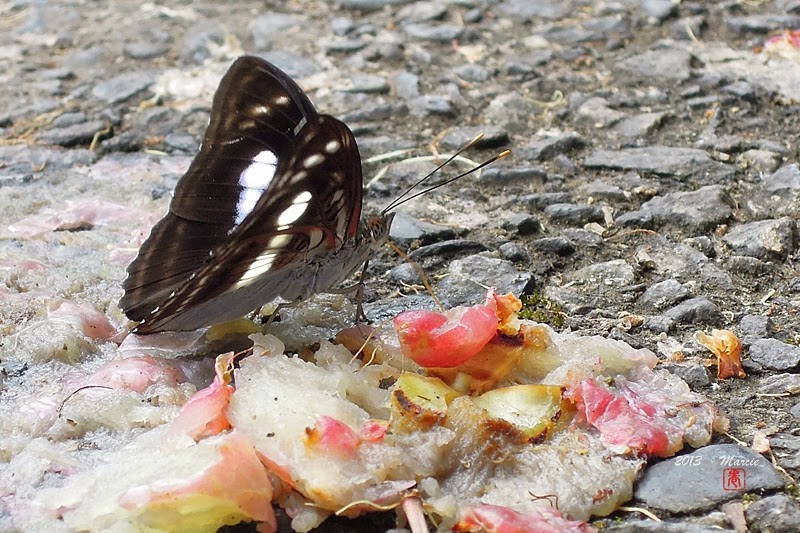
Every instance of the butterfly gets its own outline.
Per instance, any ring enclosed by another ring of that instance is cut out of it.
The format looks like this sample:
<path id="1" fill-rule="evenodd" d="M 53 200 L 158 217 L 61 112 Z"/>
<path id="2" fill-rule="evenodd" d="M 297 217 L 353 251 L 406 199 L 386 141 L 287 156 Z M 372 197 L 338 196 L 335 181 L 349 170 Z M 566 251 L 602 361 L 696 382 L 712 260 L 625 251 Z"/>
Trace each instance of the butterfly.
<path id="1" fill-rule="evenodd" d="M 353 133 L 345 124 L 330 115 L 318 114 L 308 97 L 289 76 L 262 58 L 244 55 L 235 61 L 223 78 L 213 99 L 210 120 L 199 152 L 177 184 L 167 214 L 154 227 L 127 270 L 120 306 L 128 318 L 139 323 L 132 331 L 140 335 L 166 331 L 189 331 L 241 317 L 278 297 L 292 302 L 338 286 L 368 259 L 370 251 L 386 242 L 392 221 L 392 213 L 362 217 L 362 175 L 360 155 Z"/>

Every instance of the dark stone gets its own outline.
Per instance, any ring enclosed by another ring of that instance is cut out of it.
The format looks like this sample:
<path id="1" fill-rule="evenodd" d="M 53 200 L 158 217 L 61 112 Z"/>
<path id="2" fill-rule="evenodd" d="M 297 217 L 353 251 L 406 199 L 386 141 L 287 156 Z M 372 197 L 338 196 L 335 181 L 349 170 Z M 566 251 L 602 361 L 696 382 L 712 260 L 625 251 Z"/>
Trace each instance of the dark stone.
<path id="1" fill-rule="evenodd" d="M 393 281 L 411 285 L 421 284 L 422 282 L 419 272 L 412 263 L 402 263 L 391 269 L 388 274 L 388 278 Z"/>
<path id="2" fill-rule="evenodd" d="M 516 242 L 506 242 L 499 246 L 498 251 L 501 258 L 514 262 L 524 262 L 528 260 L 528 253 L 524 246 Z"/>
<path id="3" fill-rule="evenodd" d="M 708 533 L 722 533 L 720 527 L 682 522 L 674 522 L 647 520 L 633 520 L 617 524 L 612 524 L 603 529 L 604 533 Z"/>
<path id="4" fill-rule="evenodd" d="M 486 246 L 481 243 L 476 241 L 455 239 L 435 243 L 421 247 L 409 253 L 409 257 L 413 260 L 418 260 L 432 258 L 450 259 L 456 257 L 472 254 L 487 250 Z"/>
<path id="5" fill-rule="evenodd" d="M 758 277 L 766 274 L 772 271 L 772 265 L 753 257 L 748 256 L 732 255 L 725 262 L 725 266 L 732 272 L 739 275 L 753 277 Z"/>
<path id="6" fill-rule="evenodd" d="M 706 151 L 692 148 L 661 146 L 655 145 L 641 148 L 627 148 L 619 150 L 598 150 L 587 156 L 583 163 L 586 168 L 594 168 L 628 170 L 670 176 L 684 176 L 692 174 L 699 167 L 704 167 L 714 163 Z"/>
<path id="7" fill-rule="evenodd" d="M 475 64 L 464 64 L 454 68 L 453 71 L 458 78 L 469 82 L 480 83 L 485 82 L 491 78 L 492 72 L 484 66 Z"/>
<path id="8" fill-rule="evenodd" d="M 532 193 L 534 194 L 522 195 L 510 201 L 507 207 L 510 208 L 518 207 L 533 211 L 543 211 L 547 206 L 551 205 L 567 203 L 570 201 L 570 195 L 567 193 Z"/>
<path id="9" fill-rule="evenodd" d="M 660 364 L 659 367 L 664 369 L 684 380 L 693 390 L 707 386 L 711 383 L 708 371 L 706 367 L 700 364 L 671 363 L 666 362 Z"/>
<path id="10" fill-rule="evenodd" d="M 667 333 L 673 330 L 675 326 L 675 320 L 670 317 L 662 315 L 655 316 L 650 316 L 646 317 L 643 323 L 643 327 L 648 330 L 658 334 L 663 333 Z"/>
<path id="11" fill-rule="evenodd" d="M 472 146 L 476 148 L 497 148 L 506 145 L 509 141 L 509 135 L 505 129 L 495 126 L 475 126 L 473 127 L 459 127 L 451 130 L 441 138 L 441 146 L 447 150 L 455 150 L 460 148 L 480 134 L 484 136 Z"/>
<path id="12" fill-rule="evenodd" d="M 531 247 L 538 252 L 560 256 L 569 256 L 576 252 L 576 248 L 572 241 L 564 237 L 547 237 L 534 240 L 531 244 Z"/>
<path id="13" fill-rule="evenodd" d="M 591 222 L 603 222 L 604 218 L 603 211 L 598 207 L 593 205 L 579 204 L 554 204 L 548 206 L 544 209 L 545 213 L 549 216 L 551 221 L 563 223 L 576 226 L 581 226 Z"/>
<path id="14" fill-rule="evenodd" d="M 452 98 L 448 95 L 427 94 L 414 99 L 409 103 L 413 114 L 420 116 L 425 116 L 430 115 L 437 116 L 454 117 L 456 113 Z"/>
<path id="15" fill-rule="evenodd" d="M 763 338 L 768 336 L 772 328 L 772 321 L 768 316 L 752 314 L 747 314 L 740 319 L 739 328 L 744 335 L 756 338 Z"/>
<path id="16" fill-rule="evenodd" d="M 630 33 L 628 18 L 621 15 L 612 15 L 608 16 L 591 18 L 581 23 L 568 23 L 564 24 L 558 23 L 545 26 L 540 30 L 540 34 L 549 41 L 565 46 L 570 46 L 592 41 L 603 41 L 628 37 Z"/>
<path id="17" fill-rule="evenodd" d="M 480 176 L 479 181 L 484 184 L 498 186 L 507 186 L 511 185 L 528 186 L 535 184 L 541 184 L 546 181 L 547 175 L 546 171 L 539 167 L 528 166 L 510 167 L 497 165 L 487 169 Z"/>
<path id="18" fill-rule="evenodd" d="M 679 324 L 696 324 L 700 323 L 711 324 L 721 324 L 724 318 L 716 305 L 705 297 L 697 297 L 685 301 L 673 307 L 665 312 L 664 315 L 675 320 Z"/>
<path id="19" fill-rule="evenodd" d="M 553 137 L 548 137 L 537 141 L 532 144 L 514 149 L 514 153 L 521 158 L 542 161 L 551 160 L 559 154 L 569 153 L 581 149 L 587 144 L 585 138 L 576 132 L 566 132 Z"/>
<path id="20" fill-rule="evenodd" d="M 752 531 L 776 533 L 795 533 L 800 523 L 800 504 L 787 494 L 779 494 L 763 498 L 750 504 L 745 511 L 748 524 Z"/>
<path id="21" fill-rule="evenodd" d="M 665 118 L 669 116 L 669 112 L 652 112 L 639 114 L 631 117 L 626 117 L 619 121 L 613 129 L 613 131 L 623 137 L 632 138 L 641 138 L 650 134 L 660 127 L 663 123 Z"/>

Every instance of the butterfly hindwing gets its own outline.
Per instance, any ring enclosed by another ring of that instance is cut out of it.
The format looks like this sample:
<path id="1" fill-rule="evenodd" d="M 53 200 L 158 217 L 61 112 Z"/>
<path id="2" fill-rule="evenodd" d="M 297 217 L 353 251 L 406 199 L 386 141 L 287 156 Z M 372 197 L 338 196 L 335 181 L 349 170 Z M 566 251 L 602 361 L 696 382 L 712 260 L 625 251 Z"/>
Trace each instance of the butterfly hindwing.
<path id="1" fill-rule="evenodd" d="M 289 299 L 308 296 L 315 292 L 314 267 L 339 250 L 346 241 L 354 237 L 358 229 L 361 207 L 362 183 L 360 158 L 354 137 L 346 125 L 331 116 L 319 115 L 310 119 L 288 146 L 287 156 L 278 161 L 275 175 L 266 191 L 257 201 L 248 215 L 234 229 L 224 243 L 219 245 L 196 272 L 137 327 L 137 333 L 149 333 L 165 330 L 192 330 L 217 321 L 239 317 L 279 296 Z"/>
<path id="2" fill-rule="evenodd" d="M 246 56 L 235 61 L 224 77 L 214 97 L 209 126 L 205 134 L 201 150 L 177 185 L 168 214 L 154 228 L 128 269 L 128 276 L 123 285 L 125 293 L 119 304 L 131 320 L 140 321 L 157 307 L 203 265 L 213 250 L 220 246 L 246 217 L 269 187 L 279 162 L 287 156 L 297 134 L 309 120 L 318 115 L 304 92 L 285 74 L 269 63 L 256 57 Z"/>

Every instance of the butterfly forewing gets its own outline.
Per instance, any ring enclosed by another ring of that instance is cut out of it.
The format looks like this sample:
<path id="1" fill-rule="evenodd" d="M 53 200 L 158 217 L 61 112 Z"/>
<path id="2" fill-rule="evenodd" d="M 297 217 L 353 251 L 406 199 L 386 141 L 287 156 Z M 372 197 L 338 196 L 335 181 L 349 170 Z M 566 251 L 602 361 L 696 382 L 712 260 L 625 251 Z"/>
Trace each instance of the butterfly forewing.
<path id="1" fill-rule="evenodd" d="M 211 252 L 225 242 L 238 225 L 242 223 L 271 186 L 279 162 L 287 156 L 298 133 L 310 119 L 318 116 L 312 104 L 295 82 L 274 66 L 256 57 L 242 57 L 233 64 L 221 82 L 213 101 L 210 121 L 200 152 L 177 185 L 168 214 L 153 228 L 149 237 L 128 269 L 128 277 L 124 283 L 125 294 L 119 304 L 131 320 L 141 321 L 202 267 Z"/>
<path id="2" fill-rule="evenodd" d="M 137 327 L 137 333 L 149 333 L 165 330 L 190 330 L 215 322 L 238 317 L 279 296 L 291 300 L 309 296 L 319 289 L 316 281 L 317 271 L 357 234 L 361 207 L 362 182 L 360 159 L 355 140 L 348 127 L 331 116 L 319 115 L 309 119 L 290 143 L 285 157 L 279 159 L 274 177 L 266 191 L 255 203 L 252 209 L 232 231 L 225 242 L 216 247 L 200 268 Z M 348 269 L 329 281 L 336 282 L 349 273 Z"/>

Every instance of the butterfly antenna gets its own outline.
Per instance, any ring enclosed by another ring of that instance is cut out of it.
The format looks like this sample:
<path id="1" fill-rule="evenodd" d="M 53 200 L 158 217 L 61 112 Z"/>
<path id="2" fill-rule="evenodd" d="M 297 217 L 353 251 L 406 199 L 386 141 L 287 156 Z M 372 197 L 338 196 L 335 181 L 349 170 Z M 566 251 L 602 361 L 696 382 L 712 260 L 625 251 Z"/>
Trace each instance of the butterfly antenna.
<path id="1" fill-rule="evenodd" d="M 426 180 L 455 158 L 465 149 L 473 144 L 484 135 L 481 134 L 468 143 L 430 173 L 418 181 L 403 194 L 388 205 L 381 213 L 385 215 L 388 212 L 407 202 L 432 191 L 469 175 L 511 154 L 511 150 L 506 150 L 492 157 L 466 172 L 462 173 L 431 186 L 410 196 L 407 196 L 413 189 Z"/>
<path id="2" fill-rule="evenodd" d="M 420 179 L 411 186 L 401 195 L 393 200 L 382 212 L 384 215 L 393 209 L 411 199 L 411 198 L 406 198 L 414 189 L 427 180 L 440 170 L 459 156 L 464 151 L 473 146 L 483 138 L 484 134 L 480 133 L 462 146 L 446 160 L 429 173 Z M 500 158 L 500 155 L 476 168 L 471 171 L 457 177 L 455 179 L 465 176 L 471 172 L 479 169 L 493 161 Z M 412 198 L 417 196 L 415 194 Z"/>

